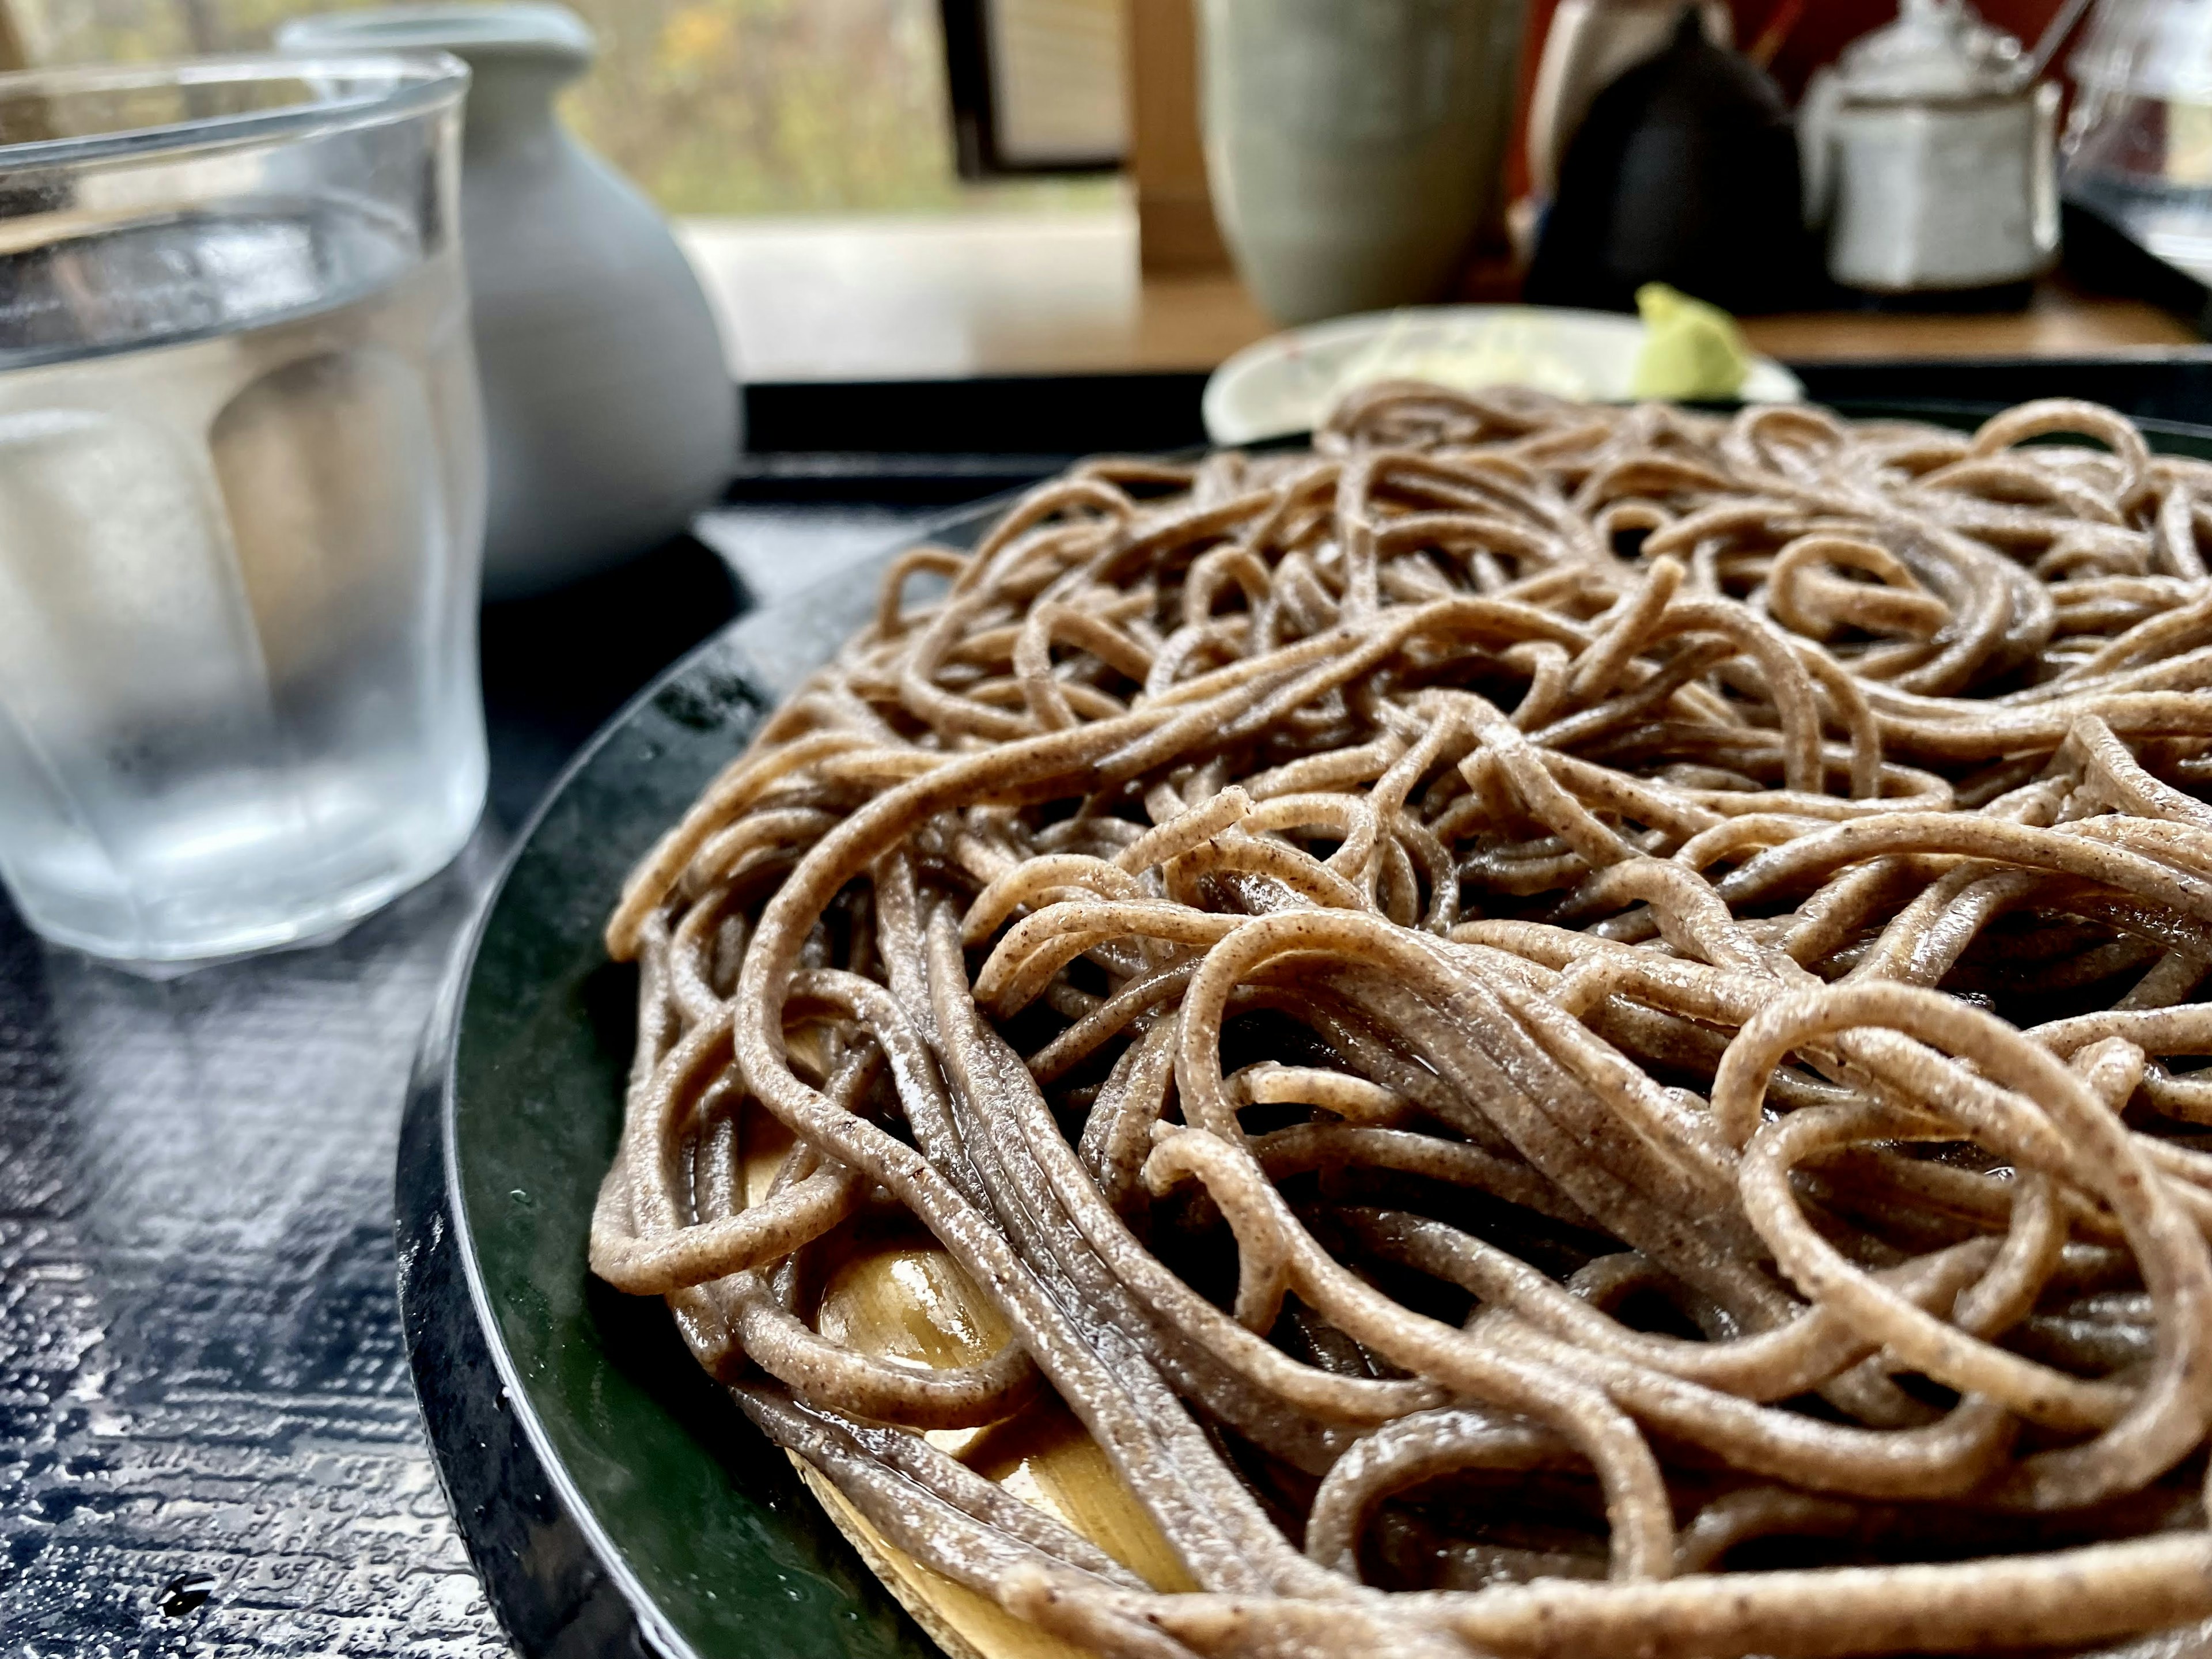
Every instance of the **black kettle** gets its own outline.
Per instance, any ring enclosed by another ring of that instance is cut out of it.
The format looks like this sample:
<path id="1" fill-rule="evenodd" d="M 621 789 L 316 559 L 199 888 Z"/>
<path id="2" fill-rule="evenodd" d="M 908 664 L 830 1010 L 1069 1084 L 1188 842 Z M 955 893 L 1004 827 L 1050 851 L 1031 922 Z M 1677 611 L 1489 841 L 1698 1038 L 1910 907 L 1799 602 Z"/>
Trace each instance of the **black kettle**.
<path id="1" fill-rule="evenodd" d="M 1814 303 L 1821 289 L 1820 262 L 1803 220 L 1798 149 L 1788 106 L 1772 81 L 1747 58 L 1708 40 L 1694 8 L 1686 7 L 1665 50 L 1623 74 L 1595 97 L 1562 160 L 1556 198 L 1545 218 L 1524 291 L 1531 303 L 1632 310 L 1638 286 L 1656 281 L 1738 313 L 1773 312 Z"/>

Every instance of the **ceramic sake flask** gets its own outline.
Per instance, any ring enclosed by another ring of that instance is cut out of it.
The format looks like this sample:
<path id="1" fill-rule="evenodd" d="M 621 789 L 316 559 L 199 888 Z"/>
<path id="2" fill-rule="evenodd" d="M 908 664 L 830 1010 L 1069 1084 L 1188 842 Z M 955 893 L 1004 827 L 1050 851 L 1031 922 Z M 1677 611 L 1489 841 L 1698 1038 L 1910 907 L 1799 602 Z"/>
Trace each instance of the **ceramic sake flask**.
<path id="1" fill-rule="evenodd" d="M 732 471 L 738 443 L 737 387 L 704 295 L 664 220 L 641 194 L 571 137 L 555 117 L 554 95 L 592 64 L 597 47 L 588 27 L 565 7 L 538 3 L 407 5 L 294 19 L 277 33 L 278 46 L 291 53 L 438 47 L 466 60 L 474 74 L 465 116 L 462 228 L 489 440 L 490 498 L 484 568 L 487 596 L 505 599 L 544 590 L 620 562 L 662 541 L 717 495 Z"/>

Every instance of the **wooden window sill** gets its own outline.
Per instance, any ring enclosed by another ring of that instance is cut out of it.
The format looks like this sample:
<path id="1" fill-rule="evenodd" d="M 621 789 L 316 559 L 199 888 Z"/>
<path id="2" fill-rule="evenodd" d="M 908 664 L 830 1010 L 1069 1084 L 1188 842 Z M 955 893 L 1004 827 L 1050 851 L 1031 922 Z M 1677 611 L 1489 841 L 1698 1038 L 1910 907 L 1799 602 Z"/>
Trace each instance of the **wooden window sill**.
<path id="1" fill-rule="evenodd" d="M 1134 211 L 1125 205 L 1105 210 L 901 217 L 684 221 L 677 227 L 722 323 L 734 369 L 746 380 L 788 382 L 945 379 L 985 375 L 1206 369 L 1272 329 L 1232 274 L 1140 275 Z M 2142 302 L 2087 295 L 2059 279 L 2042 284 L 2027 310 L 2007 313 L 1824 313 L 1747 319 L 1747 332 L 1760 351 L 1790 360 L 2100 356 L 2203 347 L 2179 319 Z"/>

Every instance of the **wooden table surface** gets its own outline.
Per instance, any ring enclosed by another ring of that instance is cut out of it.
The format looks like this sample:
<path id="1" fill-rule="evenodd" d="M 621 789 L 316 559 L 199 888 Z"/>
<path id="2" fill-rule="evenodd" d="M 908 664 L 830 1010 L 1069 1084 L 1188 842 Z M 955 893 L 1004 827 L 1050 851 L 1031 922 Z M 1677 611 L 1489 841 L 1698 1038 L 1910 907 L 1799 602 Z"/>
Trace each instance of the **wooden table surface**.
<path id="1" fill-rule="evenodd" d="M 1757 349 L 1773 357 L 1801 361 L 1911 357 L 2074 356 L 2204 347 L 2192 330 L 2177 317 L 2142 301 L 2087 294 L 2061 278 L 2045 282 L 2023 312 L 1953 314 L 1887 312 L 1816 313 L 1745 319 L 1745 332 Z"/>
<path id="2" fill-rule="evenodd" d="M 817 381 L 954 378 L 992 374 L 1206 369 L 1273 329 L 1231 273 L 1147 277 L 1139 272 L 1133 214 L 1119 207 L 1079 212 L 975 212 L 939 216 L 684 222 L 678 230 L 721 320 L 735 369 L 752 381 Z M 1824 313 L 1746 319 L 1746 331 L 1759 350 L 1800 361 L 1912 356 L 2098 356 L 2203 347 L 2180 319 L 2142 302 L 2089 295 L 2057 279 L 2042 285 L 2027 310 L 1996 313 Z"/>

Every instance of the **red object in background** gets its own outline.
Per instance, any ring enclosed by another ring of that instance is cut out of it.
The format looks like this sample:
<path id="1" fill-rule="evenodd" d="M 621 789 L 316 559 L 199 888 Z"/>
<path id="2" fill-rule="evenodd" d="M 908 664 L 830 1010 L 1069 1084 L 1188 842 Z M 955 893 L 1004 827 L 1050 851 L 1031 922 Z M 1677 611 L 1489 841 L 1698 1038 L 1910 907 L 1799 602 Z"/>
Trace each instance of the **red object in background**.
<path id="1" fill-rule="evenodd" d="M 1851 40 L 1897 16 L 1896 0 L 1816 0 L 1805 6 L 1769 69 L 1794 104 L 1814 70 L 1833 61 Z M 1509 198 L 1526 194 L 1528 184 L 1524 143 L 1527 113 L 1537 65 L 1557 0 L 1528 0 L 1514 140 L 1508 167 Z M 2065 0 L 1972 0 L 1984 20 L 2017 36 L 2030 50 Z M 1730 0 L 1738 47 L 1748 48 L 1791 0 Z M 2063 70 L 2065 54 L 2061 52 L 2057 67 Z"/>

